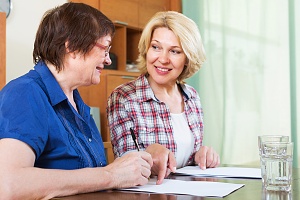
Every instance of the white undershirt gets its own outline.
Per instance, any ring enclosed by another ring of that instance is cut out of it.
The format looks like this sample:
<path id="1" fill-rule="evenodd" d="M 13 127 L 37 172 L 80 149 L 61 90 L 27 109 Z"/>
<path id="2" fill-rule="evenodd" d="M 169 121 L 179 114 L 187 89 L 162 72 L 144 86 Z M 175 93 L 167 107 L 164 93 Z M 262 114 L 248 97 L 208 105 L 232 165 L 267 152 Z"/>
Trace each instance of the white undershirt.
<path id="1" fill-rule="evenodd" d="M 177 151 L 175 157 L 176 157 L 177 167 L 178 168 L 185 166 L 193 150 L 194 144 L 194 138 L 192 132 L 190 131 L 186 117 L 184 113 L 177 114 L 171 113 L 171 117 L 173 128 L 174 138 L 175 142 L 177 145 Z"/>

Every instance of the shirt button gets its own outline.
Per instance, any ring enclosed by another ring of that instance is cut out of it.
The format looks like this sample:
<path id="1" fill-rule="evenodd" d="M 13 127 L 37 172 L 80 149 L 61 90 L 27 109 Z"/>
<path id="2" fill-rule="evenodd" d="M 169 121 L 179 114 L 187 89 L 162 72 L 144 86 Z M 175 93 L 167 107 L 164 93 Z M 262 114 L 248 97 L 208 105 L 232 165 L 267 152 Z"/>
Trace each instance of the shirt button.
<path id="1" fill-rule="evenodd" d="M 90 142 L 93 140 L 90 138 L 87 140 Z"/>

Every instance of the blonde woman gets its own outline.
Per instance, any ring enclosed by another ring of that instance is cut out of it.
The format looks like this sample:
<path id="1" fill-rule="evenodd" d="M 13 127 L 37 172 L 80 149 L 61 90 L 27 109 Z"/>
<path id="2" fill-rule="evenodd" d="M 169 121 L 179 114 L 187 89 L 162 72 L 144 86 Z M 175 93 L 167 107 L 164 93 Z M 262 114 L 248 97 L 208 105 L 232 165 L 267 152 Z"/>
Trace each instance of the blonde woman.
<path id="1" fill-rule="evenodd" d="M 175 172 L 176 169 L 187 165 L 198 165 L 203 169 L 210 167 L 215 167 L 220 164 L 220 160 L 219 156 L 211 147 L 203 146 L 202 142 L 203 138 L 203 114 L 199 96 L 195 89 L 185 83 L 185 79 L 189 78 L 199 70 L 205 60 L 205 54 L 200 35 L 197 25 L 189 18 L 180 13 L 172 11 L 159 12 L 153 16 L 143 30 L 138 47 L 139 51 L 138 65 L 141 75 L 135 80 L 120 86 L 113 91 L 108 100 L 107 113 L 108 117 L 112 143 L 115 157 L 122 157 L 126 152 L 134 151 L 136 148 L 129 129 L 132 129 L 141 150 L 144 150 L 152 155 L 153 160 L 152 175 L 158 175 L 157 184 L 162 183 L 163 179 L 171 172 Z"/>

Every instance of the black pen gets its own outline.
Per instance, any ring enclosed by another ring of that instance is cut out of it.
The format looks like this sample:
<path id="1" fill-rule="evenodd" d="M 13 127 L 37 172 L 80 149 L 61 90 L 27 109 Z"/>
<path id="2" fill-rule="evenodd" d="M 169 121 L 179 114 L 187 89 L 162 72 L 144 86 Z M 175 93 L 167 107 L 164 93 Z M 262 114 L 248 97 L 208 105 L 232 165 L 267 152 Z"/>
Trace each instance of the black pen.
<path id="1" fill-rule="evenodd" d="M 130 128 L 131 135 L 136 147 L 139 152 L 140 150 L 140 148 L 138 143 L 136 137 L 132 128 Z M 150 180 L 150 176 L 149 175 L 148 180 Z M 144 144 L 142 143 L 143 148 L 144 148 Z"/>
<path id="2" fill-rule="evenodd" d="M 140 150 L 140 148 L 137 141 L 136 137 L 132 128 L 130 128 L 131 135 L 136 147 L 139 152 Z"/>

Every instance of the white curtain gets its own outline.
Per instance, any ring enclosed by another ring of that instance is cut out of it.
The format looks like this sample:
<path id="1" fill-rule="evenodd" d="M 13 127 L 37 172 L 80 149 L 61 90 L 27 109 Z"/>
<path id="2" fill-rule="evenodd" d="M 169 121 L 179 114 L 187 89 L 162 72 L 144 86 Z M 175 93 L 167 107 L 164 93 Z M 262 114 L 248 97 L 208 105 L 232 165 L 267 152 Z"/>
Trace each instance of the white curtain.
<path id="1" fill-rule="evenodd" d="M 199 91 L 204 111 L 204 144 L 214 147 L 220 153 L 222 164 L 248 164 L 259 165 L 259 161 L 257 145 L 257 136 L 271 134 L 291 136 L 291 93 L 290 80 L 290 44 L 289 1 L 283 0 L 183 0 L 183 13 L 194 20 L 199 26 L 207 55 L 207 59 L 201 71 L 187 81 Z"/>

